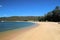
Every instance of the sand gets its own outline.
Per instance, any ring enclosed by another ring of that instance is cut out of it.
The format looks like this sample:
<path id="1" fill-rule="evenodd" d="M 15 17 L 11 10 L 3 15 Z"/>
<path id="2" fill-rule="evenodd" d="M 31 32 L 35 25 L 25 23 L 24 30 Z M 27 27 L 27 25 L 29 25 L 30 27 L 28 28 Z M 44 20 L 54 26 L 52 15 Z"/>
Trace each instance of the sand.
<path id="1" fill-rule="evenodd" d="M 1 37 L 0 35 L 0 40 L 60 40 L 60 24 L 59 24 L 56 22 L 34 22 L 38 24 L 36 27 L 32 28 L 31 27 L 28 31 L 28 29 L 26 30 L 20 31 L 22 30 L 17 30 L 9 32 L 4 33 L 6 32 L 2 33 L 0 33 Z M 3 34 L 4 34 L 4 35 L 3 36 Z"/>

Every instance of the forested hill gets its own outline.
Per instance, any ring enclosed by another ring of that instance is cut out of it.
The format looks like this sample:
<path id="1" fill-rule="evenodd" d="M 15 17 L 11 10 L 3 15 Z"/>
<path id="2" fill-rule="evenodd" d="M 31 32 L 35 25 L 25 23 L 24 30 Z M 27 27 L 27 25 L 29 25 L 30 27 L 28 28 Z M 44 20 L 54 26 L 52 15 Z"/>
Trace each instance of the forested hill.
<path id="1" fill-rule="evenodd" d="M 18 16 L 6 17 L 0 17 L 0 21 L 49 21 L 60 22 L 60 6 L 55 6 L 57 7 L 43 16 Z"/>
<path id="2" fill-rule="evenodd" d="M 29 21 L 27 20 L 31 21 L 34 20 L 32 21 L 37 21 L 39 16 L 13 16 L 11 17 L 2 17 L 1 16 L 0 21 Z"/>

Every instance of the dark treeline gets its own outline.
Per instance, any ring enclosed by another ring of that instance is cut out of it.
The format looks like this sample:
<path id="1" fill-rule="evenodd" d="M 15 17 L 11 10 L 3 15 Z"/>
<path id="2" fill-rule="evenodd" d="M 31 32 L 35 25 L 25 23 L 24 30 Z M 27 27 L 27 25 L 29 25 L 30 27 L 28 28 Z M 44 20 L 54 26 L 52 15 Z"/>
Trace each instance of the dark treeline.
<path id="1" fill-rule="evenodd" d="M 60 6 L 56 6 L 56 8 L 50 12 L 48 12 L 45 16 L 45 20 L 51 21 L 58 22 L 60 21 Z"/>
<path id="2" fill-rule="evenodd" d="M 18 16 L 6 17 L 2 17 L 1 16 L 0 21 L 50 21 L 59 22 L 60 20 L 60 6 L 55 6 L 57 7 L 43 16 Z"/>

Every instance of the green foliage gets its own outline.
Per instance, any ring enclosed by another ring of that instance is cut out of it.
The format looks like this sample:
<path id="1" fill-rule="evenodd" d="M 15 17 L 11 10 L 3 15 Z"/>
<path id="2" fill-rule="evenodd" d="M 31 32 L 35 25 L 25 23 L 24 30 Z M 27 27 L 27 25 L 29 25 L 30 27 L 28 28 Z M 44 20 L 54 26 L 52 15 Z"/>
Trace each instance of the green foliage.
<path id="1" fill-rule="evenodd" d="M 48 13 L 45 17 L 46 20 L 51 21 L 57 22 L 60 21 L 60 7 L 57 6 L 54 10 Z"/>

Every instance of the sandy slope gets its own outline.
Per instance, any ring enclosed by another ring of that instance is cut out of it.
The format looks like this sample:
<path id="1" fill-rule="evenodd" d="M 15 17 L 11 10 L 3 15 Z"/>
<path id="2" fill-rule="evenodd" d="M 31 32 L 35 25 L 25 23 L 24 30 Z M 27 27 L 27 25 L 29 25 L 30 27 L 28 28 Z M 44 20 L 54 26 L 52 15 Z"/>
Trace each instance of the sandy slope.
<path id="1" fill-rule="evenodd" d="M 60 40 L 60 24 L 53 22 L 35 22 L 39 24 L 38 26 L 29 30 L 28 30 L 25 32 L 21 34 L 17 33 L 19 34 L 15 33 L 18 35 L 13 37 L 14 38 L 10 38 L 10 40 Z M 1 38 L 1 40 L 2 40 L 2 39 Z"/>

